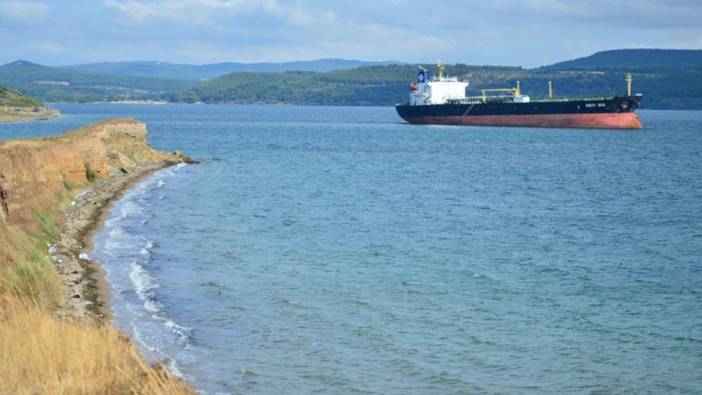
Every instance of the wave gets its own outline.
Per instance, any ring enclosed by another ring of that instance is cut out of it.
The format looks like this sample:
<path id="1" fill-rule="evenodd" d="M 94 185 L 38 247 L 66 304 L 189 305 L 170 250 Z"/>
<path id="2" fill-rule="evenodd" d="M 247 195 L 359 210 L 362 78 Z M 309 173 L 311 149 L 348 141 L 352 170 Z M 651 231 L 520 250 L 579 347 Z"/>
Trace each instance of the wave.
<path id="1" fill-rule="evenodd" d="M 150 312 L 160 312 L 162 307 L 160 303 L 156 300 L 156 296 L 154 290 L 161 286 L 156 281 L 146 270 L 142 265 L 135 261 L 130 264 L 131 269 L 129 274 L 135 289 L 136 293 L 143 303 L 143 307 Z"/>
<path id="2" fill-rule="evenodd" d="M 128 331 L 136 342 L 147 355 L 165 364 L 173 374 L 183 378 L 184 376 L 175 360 L 192 346 L 192 329 L 178 323 L 168 315 L 167 307 L 159 299 L 160 284 L 154 273 L 158 266 L 153 257 L 159 245 L 148 236 L 148 224 L 156 207 L 161 204 L 159 198 L 167 195 L 168 179 L 175 176 L 184 166 L 177 167 L 160 171 L 138 184 L 124 195 L 115 205 L 110 216 L 102 230 L 95 237 L 95 248 L 89 257 L 101 260 L 107 274 L 106 278 L 112 289 L 113 300 L 112 305 L 116 325 Z"/>

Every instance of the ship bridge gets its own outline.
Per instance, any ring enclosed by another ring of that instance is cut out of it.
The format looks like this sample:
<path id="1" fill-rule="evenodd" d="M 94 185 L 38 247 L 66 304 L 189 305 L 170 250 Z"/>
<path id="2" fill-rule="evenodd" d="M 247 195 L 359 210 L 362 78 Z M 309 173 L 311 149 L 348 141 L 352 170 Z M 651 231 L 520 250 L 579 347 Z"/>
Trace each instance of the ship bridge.
<path id="1" fill-rule="evenodd" d="M 460 81 L 455 77 L 448 77 L 444 75 L 444 65 L 440 62 L 437 66 L 439 73 L 439 77 L 434 77 L 426 70 L 420 67 L 417 78 L 417 82 L 412 84 L 410 90 L 409 105 L 431 105 L 444 104 L 450 101 L 457 100 L 462 100 L 466 98 L 465 93 L 469 83 Z"/>

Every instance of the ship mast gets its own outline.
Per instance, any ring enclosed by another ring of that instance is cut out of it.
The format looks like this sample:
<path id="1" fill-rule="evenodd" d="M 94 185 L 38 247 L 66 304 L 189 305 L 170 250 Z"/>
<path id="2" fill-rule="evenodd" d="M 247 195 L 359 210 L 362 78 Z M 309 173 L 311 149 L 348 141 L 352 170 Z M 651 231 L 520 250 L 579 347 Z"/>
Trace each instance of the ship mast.
<path id="1" fill-rule="evenodd" d="M 437 67 L 439 74 L 439 80 L 443 79 L 445 76 L 445 66 L 443 62 L 439 61 L 437 63 Z"/>
<path id="2" fill-rule="evenodd" d="M 632 96 L 632 84 L 633 80 L 631 72 L 626 74 L 627 92 L 627 96 Z"/>

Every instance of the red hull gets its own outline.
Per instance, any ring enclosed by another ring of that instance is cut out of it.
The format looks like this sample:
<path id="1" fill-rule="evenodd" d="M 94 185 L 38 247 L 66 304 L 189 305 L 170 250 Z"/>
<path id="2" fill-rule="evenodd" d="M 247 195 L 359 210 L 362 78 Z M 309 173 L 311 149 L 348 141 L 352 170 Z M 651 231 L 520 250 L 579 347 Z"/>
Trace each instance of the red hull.
<path id="1" fill-rule="evenodd" d="M 409 117 L 405 120 L 411 123 L 420 124 L 474 125 L 487 126 L 555 127 L 564 128 L 595 128 L 618 129 L 640 129 L 642 125 L 638 116 L 632 112 L 622 113 L 576 114 L 551 114 L 529 115 L 491 115 L 469 116 L 441 116 Z"/>

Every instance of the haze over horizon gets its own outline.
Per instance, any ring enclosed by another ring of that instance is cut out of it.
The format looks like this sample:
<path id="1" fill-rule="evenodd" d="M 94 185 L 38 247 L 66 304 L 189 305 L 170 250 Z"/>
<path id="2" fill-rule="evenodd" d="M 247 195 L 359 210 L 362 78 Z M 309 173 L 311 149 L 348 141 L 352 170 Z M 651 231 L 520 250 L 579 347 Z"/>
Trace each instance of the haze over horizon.
<path id="1" fill-rule="evenodd" d="M 275 0 L 106 0 L 87 3 L 74 0 L 60 1 L 0 1 L 0 64 L 21 59 L 48 65 L 137 60 L 195 64 L 226 62 L 280 62 L 328 58 L 412 62 L 431 62 L 440 59 L 448 63 L 491 64 L 535 67 L 584 56 L 603 50 L 622 48 L 665 48 L 702 49 L 702 7 L 693 0 L 649 0 L 640 2 L 595 0 L 587 3 L 558 0 L 501 0 L 490 2 L 445 1 L 436 6 L 401 0 L 370 1 L 366 0 L 325 2 L 306 0 L 286 2 Z"/>

